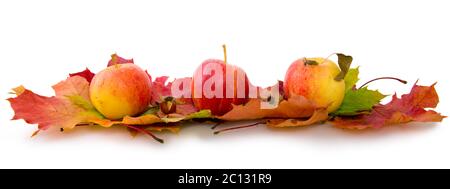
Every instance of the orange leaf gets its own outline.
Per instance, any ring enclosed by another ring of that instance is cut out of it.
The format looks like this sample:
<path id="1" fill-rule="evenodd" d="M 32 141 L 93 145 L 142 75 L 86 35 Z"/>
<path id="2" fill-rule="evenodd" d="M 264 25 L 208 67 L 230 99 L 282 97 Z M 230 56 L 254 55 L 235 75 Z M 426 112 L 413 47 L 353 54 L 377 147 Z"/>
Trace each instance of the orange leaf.
<path id="1" fill-rule="evenodd" d="M 19 86 L 15 88 L 12 89 L 13 93 L 12 91 L 12 94 L 16 94 L 18 97 L 20 95 L 26 90 L 24 86 L 22 85 L 20 86 Z"/>
<path id="2" fill-rule="evenodd" d="M 248 120 L 266 118 L 304 118 L 312 116 L 317 108 L 314 103 L 302 96 L 294 96 L 286 100 L 282 100 L 276 108 L 272 109 L 261 109 L 261 99 L 252 99 L 244 105 L 234 105 L 232 110 L 222 116 L 216 117 L 219 119 L 229 121 Z"/>
<path id="3" fill-rule="evenodd" d="M 62 81 L 57 84 L 53 86 L 54 92 L 55 90 L 56 97 L 61 98 L 65 98 L 69 96 L 72 96 L 77 95 L 82 97 L 86 100 L 89 100 L 89 84 L 86 79 L 80 76 L 74 76 Z"/>
<path id="4" fill-rule="evenodd" d="M 123 124 L 134 125 L 149 125 L 155 123 L 163 122 L 160 117 L 157 116 L 153 114 L 146 114 L 148 115 L 144 115 L 137 117 L 132 117 L 128 116 L 124 117 L 121 123 Z"/>
<path id="5" fill-rule="evenodd" d="M 178 123 L 173 123 L 175 124 L 160 124 L 162 125 L 157 124 L 149 126 L 141 126 L 141 128 L 146 130 L 149 131 L 154 131 L 159 132 L 168 131 L 173 133 L 177 133 L 180 131 L 181 127 Z M 129 128 L 127 128 L 127 130 L 130 134 L 132 137 L 136 137 L 139 132 L 137 130 Z"/>
<path id="6" fill-rule="evenodd" d="M 328 113 L 326 108 L 320 108 L 315 110 L 313 114 L 309 119 L 304 120 L 296 119 L 269 119 L 266 124 L 269 126 L 276 127 L 290 127 L 307 126 L 323 121 L 327 120 L 328 118 Z"/>
<path id="7" fill-rule="evenodd" d="M 439 98 L 434 86 L 435 84 L 428 86 L 420 86 L 415 83 L 409 94 L 402 95 L 401 98 L 397 98 L 396 94 L 388 104 L 375 106 L 370 114 L 351 117 L 336 117 L 332 122 L 334 126 L 349 129 L 355 129 L 378 128 L 388 125 L 390 125 L 411 122 L 411 121 L 424 122 L 439 122 L 446 117 L 432 110 L 427 110 L 424 108 L 435 108 L 439 102 Z"/>
<path id="8" fill-rule="evenodd" d="M 181 127 L 178 125 L 174 125 L 176 126 L 150 126 L 145 129 L 147 130 L 160 132 L 164 131 L 168 131 L 174 133 L 178 133 L 180 131 Z"/>

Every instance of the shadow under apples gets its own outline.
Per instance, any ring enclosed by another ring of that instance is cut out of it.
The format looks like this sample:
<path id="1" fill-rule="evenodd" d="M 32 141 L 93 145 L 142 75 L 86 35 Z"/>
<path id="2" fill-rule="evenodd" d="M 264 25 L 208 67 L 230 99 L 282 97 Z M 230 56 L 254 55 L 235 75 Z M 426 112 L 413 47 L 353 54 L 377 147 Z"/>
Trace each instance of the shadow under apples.
<path id="1" fill-rule="evenodd" d="M 262 138 L 278 140 L 286 139 L 290 144 L 298 142 L 305 144 L 317 144 L 336 145 L 342 143 L 352 143 L 356 141 L 367 142 L 372 142 L 386 139 L 390 137 L 407 136 L 416 136 L 422 133 L 430 132 L 442 123 L 411 123 L 389 126 L 377 129 L 351 130 L 336 128 L 328 124 L 318 124 L 304 127 L 282 128 L 277 128 L 267 127 L 264 123 L 255 127 L 240 129 L 221 133 L 217 135 L 213 134 L 215 130 L 210 129 L 214 124 L 199 123 L 193 122 L 184 125 L 178 133 L 172 133 L 167 131 L 159 132 L 154 132 L 154 134 L 163 139 L 166 143 L 162 145 L 148 136 L 139 133 L 136 137 L 131 136 L 124 127 L 116 126 L 109 128 L 97 127 L 78 127 L 72 130 L 61 132 L 55 129 L 43 131 L 31 139 L 48 142 L 52 142 L 61 140 L 66 141 L 84 138 L 89 138 L 98 137 L 98 140 L 106 140 L 109 142 L 113 142 L 122 144 L 127 143 L 140 143 L 151 146 L 158 146 L 163 147 L 169 143 L 176 143 L 177 138 L 183 137 L 186 141 L 190 138 L 196 138 L 210 143 L 242 140 L 257 140 Z M 250 124 L 258 121 L 241 121 L 237 122 L 231 122 L 222 124 L 215 129 L 218 130 L 235 126 Z"/>
<path id="2" fill-rule="evenodd" d="M 63 132 L 55 129 L 50 130 L 42 131 L 31 139 L 45 142 L 72 141 L 86 139 L 98 141 L 102 142 L 122 144 L 139 143 L 152 146 L 152 147 L 161 146 L 161 144 L 150 137 L 145 135 L 138 135 L 134 137 L 123 127 L 115 126 L 108 128 L 97 126 L 92 127 L 86 126 L 81 127 L 77 127 L 71 130 L 67 130 Z M 158 137 L 165 139 L 164 133 L 156 133 Z M 167 140 L 164 141 L 167 142 Z"/>
<path id="3" fill-rule="evenodd" d="M 351 141 L 357 140 L 364 141 L 370 141 L 383 140 L 388 137 L 403 136 L 414 136 L 418 134 L 432 131 L 437 126 L 441 123 L 408 123 L 406 124 L 402 124 L 384 127 L 377 129 L 351 130 L 336 128 L 329 124 L 319 124 L 303 127 L 281 128 L 273 128 L 262 124 L 256 127 L 248 128 L 226 132 L 213 136 L 214 137 L 218 137 L 227 140 L 238 140 L 241 138 L 244 140 L 255 137 L 274 138 L 287 138 L 291 141 L 296 141 L 303 142 L 308 141 L 312 143 L 316 142 L 334 144 L 338 141 L 348 140 Z M 209 135 L 204 139 L 209 139 L 211 135 Z M 225 125 L 219 128 L 228 128 Z M 247 124 L 250 122 L 245 122 L 241 124 Z M 240 124 L 234 123 L 234 125 L 242 125 Z"/>

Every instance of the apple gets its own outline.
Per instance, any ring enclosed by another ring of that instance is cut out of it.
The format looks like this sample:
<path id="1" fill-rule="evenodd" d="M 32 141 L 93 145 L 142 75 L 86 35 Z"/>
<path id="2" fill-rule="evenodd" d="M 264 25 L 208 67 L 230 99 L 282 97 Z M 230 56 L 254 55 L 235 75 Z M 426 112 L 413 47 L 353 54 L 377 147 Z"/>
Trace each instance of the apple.
<path id="1" fill-rule="evenodd" d="M 227 64 L 226 59 L 226 48 L 224 44 L 224 54 L 225 58 L 224 61 L 216 59 L 209 59 L 205 61 L 198 67 L 194 73 L 192 81 L 192 99 L 195 107 L 200 110 L 209 109 L 213 115 L 223 115 L 232 109 L 233 105 L 239 105 L 248 102 L 249 98 L 249 81 L 245 72 L 238 66 Z M 206 94 L 209 89 L 207 85 L 213 83 L 215 83 L 209 87 L 219 95 L 211 96 Z M 209 67 L 213 67 L 218 69 L 209 73 L 204 71 Z"/>
<path id="2" fill-rule="evenodd" d="M 118 64 L 108 67 L 95 75 L 90 85 L 90 98 L 95 108 L 108 119 L 116 120 L 124 117 L 125 116 L 134 116 L 147 110 L 148 107 L 151 101 L 152 93 L 152 84 L 150 79 L 146 72 L 136 65 L 131 63 L 125 64 Z"/>
<path id="3" fill-rule="evenodd" d="M 345 91 L 345 84 L 344 80 L 335 80 L 336 77 L 341 71 L 334 61 L 322 58 L 304 58 L 295 61 L 291 64 L 286 73 L 284 81 L 284 87 L 285 97 L 289 98 L 290 96 L 300 95 L 316 103 L 316 105 L 327 108 L 328 113 L 333 112 L 339 108 L 343 100 Z"/>

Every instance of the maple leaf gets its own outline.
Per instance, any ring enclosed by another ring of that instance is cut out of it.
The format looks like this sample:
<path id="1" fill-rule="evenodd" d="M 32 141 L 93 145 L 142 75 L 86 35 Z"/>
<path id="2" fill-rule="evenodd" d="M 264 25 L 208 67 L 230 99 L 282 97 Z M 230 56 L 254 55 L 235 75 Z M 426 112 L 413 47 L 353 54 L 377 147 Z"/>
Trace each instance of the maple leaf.
<path id="1" fill-rule="evenodd" d="M 177 104 L 176 113 L 184 115 L 187 115 L 192 114 L 199 111 L 194 105 L 191 99 L 183 100 L 178 100 L 177 98 Z"/>
<path id="2" fill-rule="evenodd" d="M 379 104 L 382 99 L 387 97 L 381 93 L 377 90 L 370 90 L 366 87 L 356 89 L 355 85 L 359 79 L 358 77 L 359 73 L 359 68 L 351 68 L 347 73 L 344 79 L 345 83 L 345 93 L 344 98 L 341 105 L 339 109 L 332 113 L 332 115 L 343 116 L 349 116 L 361 114 L 365 114 L 371 111 L 374 106 L 375 105 Z"/>
<path id="3" fill-rule="evenodd" d="M 174 133 L 178 133 L 181 129 L 181 125 L 178 123 L 171 123 L 169 124 L 155 124 L 147 126 L 136 126 L 134 127 L 139 127 L 147 131 L 154 131 L 159 132 L 168 131 Z M 128 128 L 127 129 L 127 130 L 130 134 L 133 137 L 138 136 L 136 135 L 140 132 L 134 129 Z"/>
<path id="4" fill-rule="evenodd" d="M 134 60 L 132 59 L 126 59 L 119 56 L 115 53 L 111 55 L 111 59 L 109 61 L 107 66 L 109 67 L 110 66 L 118 64 L 121 64 L 134 63 Z"/>
<path id="5" fill-rule="evenodd" d="M 167 97 L 171 97 L 175 96 L 178 98 L 174 98 L 176 106 L 176 113 L 180 114 L 185 115 L 191 114 L 196 112 L 199 111 L 193 104 L 192 98 L 188 97 L 180 97 L 179 98 L 177 94 L 172 94 L 171 87 L 172 89 L 172 84 L 175 83 L 181 84 L 182 88 L 191 86 L 183 86 L 187 83 L 190 84 L 192 79 L 193 78 L 187 77 L 183 78 L 175 79 L 171 82 L 167 82 L 168 78 L 168 76 L 163 76 L 156 78 L 152 83 L 152 104 L 154 105 L 163 103 L 166 98 Z"/>
<path id="6" fill-rule="evenodd" d="M 377 90 L 370 90 L 366 87 L 362 87 L 364 88 L 354 90 L 352 89 L 348 90 L 345 94 L 345 96 L 342 103 L 340 107 L 337 111 L 333 112 L 333 115 L 345 116 L 361 114 L 362 113 L 370 112 L 372 109 L 374 105 L 379 104 L 382 99 L 386 97 L 386 96 L 381 93 Z"/>
<path id="7" fill-rule="evenodd" d="M 155 125 L 151 126 L 150 126 L 144 129 L 151 131 L 155 131 L 159 132 L 168 131 L 174 133 L 178 133 L 180 131 L 181 127 L 180 125 L 169 126 L 165 125 L 161 126 Z"/>
<path id="8" fill-rule="evenodd" d="M 320 122 L 322 122 L 328 119 L 328 114 L 327 107 L 313 108 L 312 113 L 308 118 L 300 119 L 302 118 L 289 118 L 289 116 L 293 116 L 293 112 L 289 113 L 289 108 L 292 108 L 292 105 L 296 106 L 295 101 L 301 102 L 297 110 L 298 112 L 304 112 L 296 115 L 304 118 L 303 113 L 307 112 L 311 112 L 310 105 L 305 105 L 304 97 L 299 96 L 294 100 L 290 102 L 286 101 L 279 103 L 283 103 L 283 107 L 279 109 L 271 111 L 259 111 L 253 108 L 256 107 L 256 104 L 249 104 L 252 105 L 245 108 L 240 108 L 235 113 L 241 112 L 239 113 L 245 114 L 243 110 L 245 109 L 250 111 L 248 108 L 252 107 L 253 110 L 260 113 L 254 113 L 239 117 L 238 114 L 230 114 L 231 117 L 222 118 L 221 116 L 217 118 L 228 121 L 249 120 L 259 119 L 264 118 L 270 118 L 247 125 L 243 125 L 222 129 L 214 132 L 214 134 L 218 134 L 227 131 L 235 130 L 245 128 L 254 127 L 261 124 L 266 124 L 267 126 L 279 128 L 286 127 L 291 127 L 308 126 Z M 280 117 L 283 119 L 277 118 L 273 117 Z M 218 125 L 216 124 L 213 128 L 214 128 Z M 256 100 L 252 101 L 256 103 Z"/>
<path id="9" fill-rule="evenodd" d="M 359 67 L 355 68 L 353 68 L 348 71 L 344 79 L 345 85 L 345 91 L 347 91 L 355 87 L 356 84 L 359 80 Z"/>
<path id="10" fill-rule="evenodd" d="M 172 95 L 175 99 L 177 108 L 176 109 L 176 113 L 180 114 L 185 115 L 191 114 L 199 111 L 194 105 L 191 96 L 184 96 L 186 95 L 190 95 L 191 86 L 192 78 L 190 77 L 185 77 L 183 78 L 178 78 L 173 81 L 171 86 L 172 88 L 173 84 L 177 85 L 181 85 L 177 87 L 181 87 L 178 89 L 185 91 L 184 89 L 187 88 L 188 93 L 186 94 L 170 94 L 171 97 Z"/>
<path id="11" fill-rule="evenodd" d="M 189 114 L 184 118 L 184 120 L 199 119 L 208 118 L 212 118 L 213 116 L 210 110 L 200 110 L 200 111 Z"/>
<path id="12" fill-rule="evenodd" d="M 157 115 L 151 114 L 146 114 L 148 115 L 144 115 L 136 117 L 125 116 L 121 122 L 120 123 L 132 125 L 149 125 L 151 124 L 163 122 L 163 120 L 159 117 Z"/>
<path id="13" fill-rule="evenodd" d="M 78 76 L 74 76 L 53 86 L 56 96 L 48 97 L 38 95 L 29 90 L 26 89 L 20 94 L 17 97 L 8 99 L 15 113 L 13 120 L 22 119 L 31 124 L 38 124 L 39 130 L 45 130 L 51 127 L 61 127 L 65 129 L 70 129 L 74 127 L 79 123 L 84 122 L 96 122 L 103 119 L 103 116 L 90 106 L 83 107 L 73 103 L 70 97 L 79 96 L 77 99 L 84 98 L 88 103 L 89 83 L 85 78 Z"/>
<path id="14" fill-rule="evenodd" d="M 181 128 L 181 121 L 188 121 L 193 119 L 204 118 L 212 118 L 213 116 L 209 110 L 202 110 L 188 115 L 174 114 L 165 115 L 168 117 L 159 117 L 156 113 L 158 112 L 157 108 L 153 108 L 141 115 L 142 116 L 132 117 L 128 116 L 124 117 L 122 121 L 110 121 L 108 120 L 103 122 L 97 121 L 96 124 L 103 126 L 108 127 L 112 125 L 122 125 L 127 127 L 130 134 L 134 137 L 140 132 L 147 134 L 146 131 L 158 131 L 156 132 L 168 131 L 174 133 L 178 133 Z M 153 138 L 161 142 L 161 140 L 150 134 Z"/>
<path id="15" fill-rule="evenodd" d="M 391 102 L 384 105 L 379 105 L 375 106 L 370 114 L 347 117 L 337 117 L 331 122 L 334 126 L 342 128 L 354 129 L 379 128 L 388 125 L 404 123 L 413 121 L 422 122 L 439 122 L 446 117 L 432 110 L 427 110 L 424 108 L 435 108 L 440 100 L 434 86 L 436 85 L 426 86 L 420 86 L 415 83 L 409 94 L 405 94 L 398 98 L 397 95 L 393 95 Z"/>
<path id="16" fill-rule="evenodd" d="M 58 83 L 52 87 L 54 90 L 57 97 L 65 97 L 77 95 L 82 97 L 86 99 L 87 101 L 89 98 L 89 84 L 86 79 L 79 76 L 74 76 L 76 77 L 70 77 L 67 79 Z"/>
<path id="17" fill-rule="evenodd" d="M 134 117 L 127 116 L 123 118 L 123 120 L 118 122 L 118 121 L 112 123 L 117 124 L 138 125 L 151 125 L 157 123 L 176 123 L 181 121 L 185 121 L 200 118 L 211 118 L 212 116 L 210 110 L 202 110 L 198 112 L 196 112 L 188 115 L 174 114 L 170 114 L 166 116 L 168 117 L 161 117 L 155 114 L 144 114 L 140 116 Z"/>
<path id="18" fill-rule="evenodd" d="M 274 127 L 290 127 L 307 126 L 323 121 L 327 120 L 328 118 L 328 113 L 327 108 L 319 108 L 314 111 L 314 113 L 307 119 L 299 120 L 301 119 L 271 119 L 267 120 L 266 124 L 269 126 Z"/>
<path id="19" fill-rule="evenodd" d="M 83 77 L 84 78 L 90 83 L 95 75 L 95 74 L 91 72 L 87 67 L 85 70 L 80 72 L 74 73 L 69 74 L 70 77 L 79 76 Z"/>
<path id="20" fill-rule="evenodd" d="M 126 59 L 119 56 L 115 53 L 111 55 L 111 58 L 108 62 L 107 67 L 119 64 L 130 64 L 128 63 L 134 64 L 134 60 L 132 59 Z M 148 76 L 151 81 L 152 79 L 152 78 L 150 74 L 149 74 L 147 70 L 145 70 L 145 72 Z"/>
<path id="21" fill-rule="evenodd" d="M 311 101 L 302 96 L 293 96 L 286 100 L 282 100 L 276 108 L 272 109 L 261 109 L 261 99 L 250 99 L 246 104 L 242 105 L 233 105 L 233 109 L 227 113 L 222 116 L 218 116 L 217 118 L 223 120 L 229 121 L 248 120 L 266 118 L 303 118 L 310 117 L 315 111 L 318 107 Z"/>
<path id="22" fill-rule="evenodd" d="M 152 83 L 152 104 L 156 103 L 160 103 L 163 101 L 164 97 L 171 96 L 171 87 L 172 83 L 171 82 L 167 82 L 168 78 L 170 78 L 167 76 L 160 76 L 162 77 L 157 77 Z"/>
<path id="23" fill-rule="evenodd" d="M 23 85 L 21 85 L 12 89 L 12 93 L 11 91 L 10 94 L 14 94 L 18 96 L 19 95 L 23 93 L 26 89 Z"/>

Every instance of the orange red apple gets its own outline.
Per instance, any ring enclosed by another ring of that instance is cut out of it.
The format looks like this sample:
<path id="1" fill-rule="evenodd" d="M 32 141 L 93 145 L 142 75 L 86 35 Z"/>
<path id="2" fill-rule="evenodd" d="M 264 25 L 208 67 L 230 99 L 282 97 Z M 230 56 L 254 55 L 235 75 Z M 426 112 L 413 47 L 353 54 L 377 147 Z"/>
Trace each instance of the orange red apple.
<path id="1" fill-rule="evenodd" d="M 214 59 L 210 59 L 205 61 L 198 67 L 194 73 L 192 85 L 192 97 L 194 105 L 198 109 L 209 109 L 213 115 L 223 115 L 232 109 L 233 105 L 239 105 L 248 102 L 249 98 L 249 81 L 244 71 L 240 68 L 236 66 L 228 64 L 221 60 Z M 204 85 L 212 82 L 216 82 L 211 87 L 218 95 L 212 97 L 207 95 L 209 88 Z M 209 74 L 204 71 L 209 66 L 218 68 L 219 72 L 213 72 Z M 238 77 L 243 76 L 245 77 Z"/>
<path id="2" fill-rule="evenodd" d="M 151 101 L 152 93 L 152 83 L 146 72 L 136 65 L 134 64 L 128 63 L 126 64 L 117 64 L 106 68 L 94 76 L 90 85 L 90 98 L 95 108 L 107 118 L 114 120 L 120 119 L 126 116 L 133 116 L 146 111 Z"/>
<path id="3" fill-rule="evenodd" d="M 192 79 L 191 92 L 193 103 L 196 108 L 201 110 L 205 109 L 209 109 L 213 115 L 223 115 L 232 109 L 233 105 L 239 105 L 248 102 L 249 98 L 249 81 L 247 75 L 240 67 L 233 65 L 227 63 L 226 46 L 223 44 L 224 60 L 210 59 L 203 62 L 195 71 Z"/>

